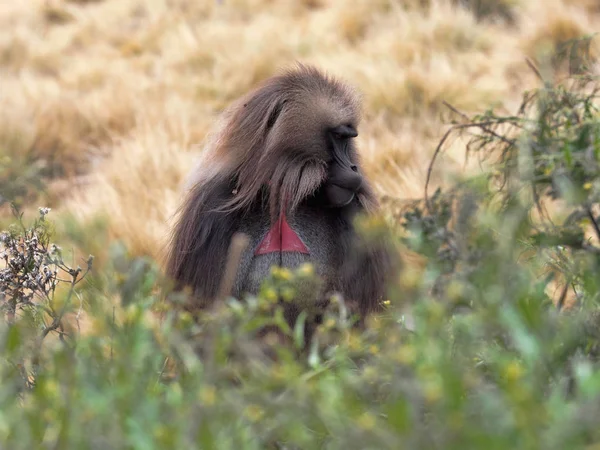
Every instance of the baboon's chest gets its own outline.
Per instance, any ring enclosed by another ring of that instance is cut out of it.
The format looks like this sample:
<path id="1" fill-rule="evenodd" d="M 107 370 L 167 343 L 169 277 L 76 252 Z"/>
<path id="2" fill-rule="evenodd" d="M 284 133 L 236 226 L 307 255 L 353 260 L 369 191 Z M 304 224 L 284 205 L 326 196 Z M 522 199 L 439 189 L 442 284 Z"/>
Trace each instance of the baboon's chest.
<path id="1" fill-rule="evenodd" d="M 240 292 L 257 293 L 264 279 L 270 274 L 272 266 L 284 267 L 292 270 L 307 262 L 312 263 L 316 274 L 324 280 L 326 289 L 335 284 L 335 274 L 340 263 L 334 219 L 327 214 L 319 213 L 308 208 L 300 208 L 295 214 L 283 218 L 272 226 L 266 216 L 250 226 L 247 225 L 239 230 L 250 236 L 250 243 L 243 256 L 238 274 L 236 290 Z"/>

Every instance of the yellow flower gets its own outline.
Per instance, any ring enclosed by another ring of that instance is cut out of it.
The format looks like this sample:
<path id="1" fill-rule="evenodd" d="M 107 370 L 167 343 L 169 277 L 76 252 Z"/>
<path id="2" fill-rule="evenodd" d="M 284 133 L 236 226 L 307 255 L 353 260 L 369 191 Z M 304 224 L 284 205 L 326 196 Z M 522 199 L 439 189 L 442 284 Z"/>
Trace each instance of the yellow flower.
<path id="1" fill-rule="evenodd" d="M 314 273 L 314 267 L 312 264 L 308 263 L 304 263 L 298 268 L 297 273 L 302 276 L 312 276 Z"/>
<path id="2" fill-rule="evenodd" d="M 458 300 L 463 296 L 464 292 L 464 284 L 458 281 L 454 280 L 449 283 L 449 284 L 446 291 L 448 296 L 449 300 L 454 302 Z"/>
<path id="3" fill-rule="evenodd" d="M 59 388 L 58 383 L 54 380 L 49 379 L 45 384 L 45 390 L 48 396 L 54 397 L 58 394 Z"/>
<path id="4" fill-rule="evenodd" d="M 283 365 L 279 364 L 272 367 L 271 372 L 271 376 L 276 380 L 284 380 L 286 377 L 286 371 Z"/>
<path id="5" fill-rule="evenodd" d="M 278 275 L 279 278 L 285 281 L 287 281 L 291 279 L 293 275 L 291 271 L 289 269 L 285 268 L 280 268 Z"/>
<path id="6" fill-rule="evenodd" d="M 131 303 L 125 308 L 124 313 L 124 320 L 127 322 L 133 322 L 137 319 L 140 314 L 141 309 L 137 304 L 133 303 Z"/>
<path id="7" fill-rule="evenodd" d="M 586 182 L 583 186 L 584 190 L 590 190 L 592 187 L 592 183 L 590 182 Z"/>
<path id="8" fill-rule="evenodd" d="M 167 431 L 168 431 L 167 427 L 161 424 L 160 424 L 156 426 L 155 425 L 153 432 L 154 438 L 159 439 L 163 438 L 167 435 Z"/>
<path id="9" fill-rule="evenodd" d="M 200 391 L 199 395 L 200 401 L 201 401 L 203 405 L 210 406 L 216 403 L 216 389 L 212 386 L 204 386 Z"/>
<path id="10" fill-rule="evenodd" d="M 326 329 L 330 329 L 334 327 L 336 322 L 335 321 L 333 318 L 329 318 L 324 324 L 324 328 Z"/>
<path id="11" fill-rule="evenodd" d="M 377 345 L 373 344 L 369 347 L 369 352 L 374 355 L 377 355 L 379 352 L 379 347 Z"/>
<path id="12" fill-rule="evenodd" d="M 278 297 L 276 290 L 272 288 L 269 288 L 265 290 L 264 294 L 264 298 L 268 301 L 273 302 L 277 301 Z"/>
<path id="13" fill-rule="evenodd" d="M 349 349 L 352 350 L 356 351 L 361 349 L 361 339 L 354 333 L 349 333 L 347 342 L 348 346 Z"/>
<path id="14" fill-rule="evenodd" d="M 260 420 L 264 415 L 264 411 L 261 407 L 257 405 L 251 404 L 246 407 L 244 411 L 244 415 L 250 420 L 253 422 L 256 422 Z"/>
<path id="15" fill-rule="evenodd" d="M 148 310 L 144 311 L 142 319 L 145 326 L 149 328 L 158 327 L 159 323 L 157 316 L 152 312 Z"/>
<path id="16" fill-rule="evenodd" d="M 422 274 L 417 270 L 409 267 L 402 271 L 401 272 L 399 279 L 400 284 L 405 288 L 409 289 L 416 288 L 419 284 L 422 278 Z"/>
<path id="17" fill-rule="evenodd" d="M 513 361 L 509 363 L 505 369 L 505 377 L 510 381 L 516 381 L 520 379 L 522 377 L 523 373 L 523 369 L 521 365 L 518 361 Z"/>
<path id="18" fill-rule="evenodd" d="M 428 306 L 428 311 L 431 322 L 438 322 L 444 318 L 445 312 L 444 306 L 440 303 L 436 301 L 432 301 Z"/>
<path id="19" fill-rule="evenodd" d="M 425 383 L 424 392 L 425 400 L 429 403 L 435 403 L 441 398 L 443 393 L 441 385 L 438 381 L 432 381 Z"/>
<path id="20" fill-rule="evenodd" d="M 399 349 L 396 355 L 396 359 L 403 364 L 410 364 L 414 362 L 416 358 L 416 353 L 412 345 L 402 345 Z"/>
<path id="21" fill-rule="evenodd" d="M 375 426 L 376 423 L 375 418 L 373 414 L 369 412 L 364 412 L 357 420 L 357 422 L 358 426 L 364 430 L 372 430 Z"/>
<path id="22" fill-rule="evenodd" d="M 286 287 L 284 288 L 283 288 L 281 293 L 282 297 L 285 301 L 290 301 L 294 299 L 296 295 L 296 293 L 294 289 L 290 287 Z"/>
<path id="23" fill-rule="evenodd" d="M 188 324 L 192 323 L 193 319 L 193 315 L 188 312 L 184 311 L 179 314 L 179 319 L 182 324 Z"/>
<path id="24" fill-rule="evenodd" d="M 377 372 L 375 368 L 371 366 L 366 366 L 363 372 L 363 374 L 365 379 L 371 383 L 377 379 Z"/>

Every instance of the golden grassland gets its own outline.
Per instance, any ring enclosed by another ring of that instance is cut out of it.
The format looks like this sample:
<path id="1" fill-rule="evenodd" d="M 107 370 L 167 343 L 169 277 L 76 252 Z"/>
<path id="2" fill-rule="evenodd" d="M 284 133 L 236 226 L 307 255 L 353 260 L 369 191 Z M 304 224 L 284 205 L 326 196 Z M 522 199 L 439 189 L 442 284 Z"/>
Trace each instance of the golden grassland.
<path id="1" fill-rule="evenodd" d="M 0 2 L 0 157 L 13 158 L 26 154 L 45 162 L 52 170 L 50 205 L 56 210 L 72 213 L 82 225 L 101 216 L 106 220 L 110 239 L 122 239 L 133 254 L 159 256 L 181 194 L 181 184 L 201 150 L 203 141 L 223 108 L 258 82 L 299 61 L 314 64 L 356 86 L 362 95 L 364 116 L 358 141 L 365 167 L 379 194 L 400 198 L 421 197 L 429 160 L 447 125 L 445 101 L 464 112 L 481 112 L 492 106 L 515 111 L 523 91 L 540 83 L 525 61 L 528 56 L 544 69 L 544 55 L 551 55 L 566 41 L 596 32 L 600 23 L 600 6 L 596 0 L 151 0 L 28 0 Z M 463 147 L 454 141 L 434 175 L 434 183 L 444 183 L 463 166 Z"/>

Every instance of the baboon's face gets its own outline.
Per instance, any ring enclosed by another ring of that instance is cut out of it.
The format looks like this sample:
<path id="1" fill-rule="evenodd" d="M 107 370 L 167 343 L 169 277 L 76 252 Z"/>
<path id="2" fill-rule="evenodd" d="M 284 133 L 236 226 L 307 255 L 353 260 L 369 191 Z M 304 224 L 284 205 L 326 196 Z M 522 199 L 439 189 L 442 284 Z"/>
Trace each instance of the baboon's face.
<path id="1" fill-rule="evenodd" d="M 340 85 L 324 80 L 314 73 L 311 77 L 297 78 L 288 83 L 280 81 L 284 85 L 279 87 L 280 93 L 270 105 L 266 125 L 266 146 L 262 160 L 270 161 L 273 174 L 280 177 L 297 176 L 299 172 L 302 179 L 299 184 L 303 186 L 313 185 L 306 192 L 317 193 L 324 206 L 335 207 L 343 207 L 350 204 L 363 191 L 366 184 L 360 170 L 360 165 L 355 147 L 354 140 L 358 135 L 359 111 L 358 102 L 350 92 Z M 261 99 L 263 94 L 258 94 L 256 98 Z"/>
<path id="2" fill-rule="evenodd" d="M 342 207 L 350 204 L 361 188 L 363 181 L 355 155 L 354 145 L 352 141 L 358 134 L 356 128 L 350 124 L 343 124 L 327 130 L 327 145 L 329 156 L 327 163 L 327 178 L 324 184 L 324 190 L 326 198 L 331 207 Z"/>
<path id="3" fill-rule="evenodd" d="M 319 190 L 323 195 L 326 206 L 335 207 L 342 207 L 351 203 L 364 185 L 354 140 L 358 135 L 356 114 L 353 108 L 344 104 L 339 98 L 329 99 L 319 98 L 300 102 L 288 101 L 282 110 L 282 117 L 286 119 L 281 121 L 280 136 L 286 136 L 287 156 L 309 163 L 326 167 L 326 177 L 319 182 Z"/>

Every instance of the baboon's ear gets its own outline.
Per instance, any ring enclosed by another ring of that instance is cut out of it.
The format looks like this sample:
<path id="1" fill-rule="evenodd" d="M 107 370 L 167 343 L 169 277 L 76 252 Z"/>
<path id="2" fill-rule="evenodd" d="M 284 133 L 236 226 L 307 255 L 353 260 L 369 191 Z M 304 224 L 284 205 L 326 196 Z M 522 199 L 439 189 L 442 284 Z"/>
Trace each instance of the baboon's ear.
<path id="1" fill-rule="evenodd" d="M 266 126 L 268 131 L 272 128 L 277 120 L 283 109 L 283 107 L 287 100 L 283 99 L 276 102 L 275 103 L 270 112 L 269 115 Z"/>

